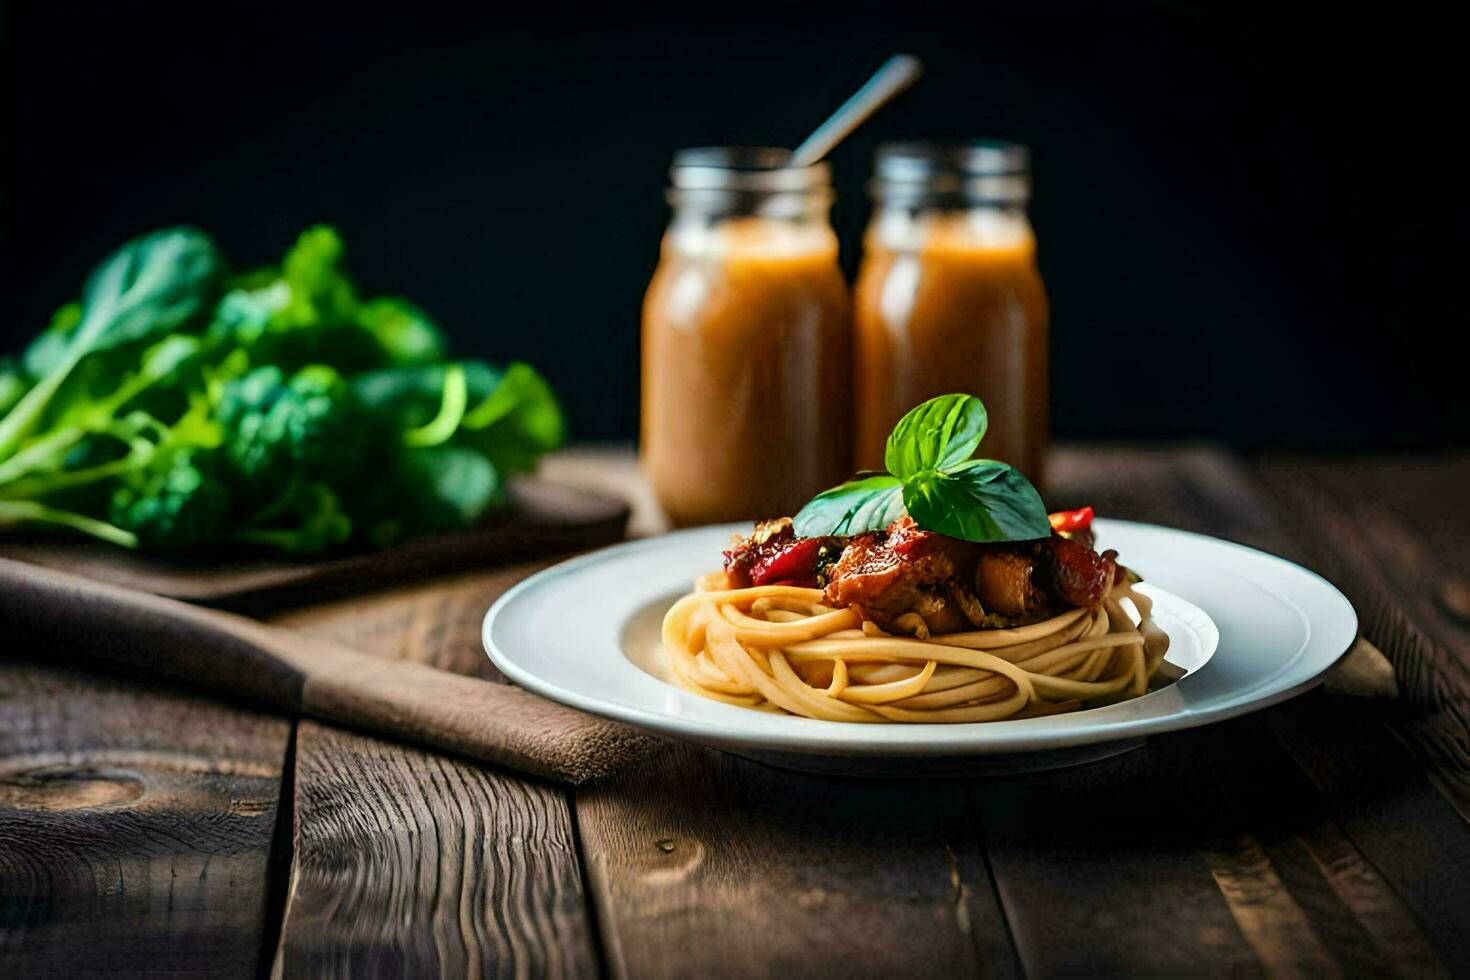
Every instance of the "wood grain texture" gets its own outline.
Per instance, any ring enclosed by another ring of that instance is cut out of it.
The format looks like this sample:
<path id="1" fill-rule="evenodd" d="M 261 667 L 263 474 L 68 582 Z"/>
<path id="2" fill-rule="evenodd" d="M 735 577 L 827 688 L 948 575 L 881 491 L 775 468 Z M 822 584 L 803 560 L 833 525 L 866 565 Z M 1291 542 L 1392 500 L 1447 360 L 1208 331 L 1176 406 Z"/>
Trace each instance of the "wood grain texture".
<path id="1" fill-rule="evenodd" d="M 257 971 L 267 924 L 267 879 L 282 767 L 291 729 L 285 720 L 222 706 L 182 692 L 15 659 L 0 660 L 0 976 L 72 976 L 125 973 L 252 977 Z"/>
<path id="2" fill-rule="evenodd" d="M 1028 974 L 1262 972 L 1274 975 L 1445 975 L 1461 954 L 1436 945 L 1433 929 L 1417 914 L 1423 895 L 1401 893 L 1339 824 L 1333 804 L 1308 780 L 1267 729 L 1268 722 L 1297 708 L 1290 706 L 1200 730 L 1154 738 L 1142 750 L 1089 766 L 974 787 L 986 848 Z M 1369 854 L 1384 855 L 1380 840 L 1368 840 Z M 1450 863 L 1434 886 L 1456 872 Z"/>
<path id="3" fill-rule="evenodd" d="M 284 976 L 591 976 L 597 971 L 565 796 L 545 785 L 498 774 L 474 765 L 304 721 L 299 727 L 296 760 L 295 865 L 277 965 Z"/>
<path id="4" fill-rule="evenodd" d="M 708 750 L 682 746 L 627 774 L 577 790 L 577 815 L 610 969 L 616 976 L 1014 976 L 1019 968 L 987 873 L 962 785 L 913 781 L 846 781 L 781 772 Z"/>
<path id="5" fill-rule="evenodd" d="M 300 724 L 296 748 L 295 869 L 277 965 L 286 976 L 323 974 L 553 976 L 595 974 L 598 964 L 566 793 L 506 772 L 426 753 L 315 723 Z M 346 644 L 369 654 L 500 681 L 480 647 L 479 622 L 492 599 L 542 563 L 400 586 L 367 598 L 347 599 L 282 615 L 276 622 L 315 637 Z"/>
<path id="6" fill-rule="evenodd" d="M 1236 771 L 1227 801 L 1244 815 L 1240 830 L 1266 842 L 1274 876 L 1292 892 L 1340 968 L 1348 973 L 1467 971 L 1465 923 L 1470 923 L 1470 895 L 1456 869 L 1463 866 L 1467 830 L 1454 808 L 1452 793 L 1441 793 L 1401 745 L 1402 723 L 1423 724 L 1425 704 L 1364 701 L 1317 692 L 1234 726 L 1237 733 L 1265 723 L 1270 737 L 1254 739 L 1253 765 L 1274 772 L 1273 783 L 1238 768 L 1238 750 L 1227 747 L 1203 762 L 1221 772 Z M 1414 634 L 1416 617 L 1373 582 L 1382 569 L 1371 561 L 1352 560 L 1365 546 L 1360 527 L 1333 525 L 1335 514 L 1320 501 L 1310 507 L 1278 507 L 1305 484 L 1299 477 L 1285 480 L 1297 490 L 1262 482 L 1227 455 L 1201 450 L 1182 453 L 1063 454 L 1064 494 L 1103 502 L 1099 511 L 1200 530 L 1284 555 L 1326 573 L 1354 600 L 1368 640 L 1388 654 L 1405 692 L 1424 687 L 1414 677 L 1432 673 L 1432 655 Z M 1259 830 L 1254 824 L 1278 822 L 1271 797 L 1241 811 L 1240 799 L 1249 799 L 1262 784 L 1291 789 L 1297 800 L 1291 810 L 1321 818 L 1283 833 Z M 1450 483 L 1420 482 L 1424 500 L 1452 501 Z M 1288 971 L 1302 966 L 1283 945 L 1273 970 Z M 1451 756 L 1464 739 L 1447 738 L 1440 745 Z M 1430 709 L 1455 704 L 1430 698 Z M 1309 861 L 1301 861 L 1298 845 L 1307 846 Z"/>
<path id="7" fill-rule="evenodd" d="M 1470 975 L 1470 882 L 1463 870 L 1470 866 L 1470 829 L 1387 728 L 1400 713 L 1371 703 L 1354 703 L 1320 697 L 1303 699 L 1289 711 L 1274 712 L 1264 720 L 1333 812 L 1336 822 L 1386 883 L 1402 898 L 1439 958 L 1457 975 Z"/>
<path id="8" fill-rule="evenodd" d="M 614 973 L 621 976 L 781 974 L 830 975 L 1118 972 L 1470 976 L 1470 837 L 1461 769 L 1465 756 L 1462 636 L 1453 587 L 1468 531 L 1443 517 L 1466 462 L 1452 456 L 1399 473 L 1388 463 L 1258 460 L 1252 468 L 1204 448 L 1175 451 L 1061 451 L 1052 466 L 1052 503 L 1204 531 L 1284 554 L 1325 572 L 1355 600 L 1367 638 L 1393 662 L 1402 699 L 1372 700 L 1315 692 L 1259 715 L 1152 740 L 1145 748 L 1082 768 L 982 783 L 844 781 L 779 772 L 699 748 L 679 747 L 613 780 L 567 794 L 531 780 L 307 722 L 297 743 L 296 871 L 277 963 L 282 973 Z M 219 964 L 225 943 L 243 950 L 222 890 L 196 900 L 154 870 L 178 844 L 135 829 L 167 826 L 134 795 L 150 780 L 242 780 L 254 770 L 209 770 L 238 749 L 213 749 L 194 716 L 159 715 L 200 745 L 187 766 L 158 744 L 128 745 L 125 765 L 96 750 L 73 753 L 13 697 L 0 700 L 0 755 L 26 759 L 21 778 L 0 774 L 0 965 L 84 966 L 79 960 L 35 959 L 61 936 L 113 944 L 139 958 L 182 945 Z M 524 569 L 506 569 L 396 587 L 377 597 L 294 611 L 282 623 L 380 656 L 496 680 L 478 644 L 480 614 Z M 111 679 L 62 710 L 68 724 L 114 738 Z M 97 857 L 79 866 L 10 858 L 18 812 L 22 831 Z M 231 791 L 185 832 L 187 879 L 194 884 L 211 829 L 244 794 Z M 70 912 L 39 914 L 29 896 L 56 892 L 63 878 Z M 54 777 L 50 742 L 70 769 Z M 148 839 L 115 859 L 117 840 Z M 143 923 L 137 944 L 119 923 Z"/>
<path id="9" fill-rule="evenodd" d="M 983 842 L 1001 903 L 972 934 L 989 936 L 991 950 L 1004 948 L 1008 929 L 1026 972 L 1259 972 L 1284 975 L 1441 975 L 1462 962 L 1449 922 L 1466 917 L 1459 891 L 1450 888 L 1438 908 L 1425 910 L 1426 895 L 1400 882 L 1412 870 L 1386 841 L 1404 825 L 1349 812 L 1356 803 L 1325 792 L 1311 764 L 1255 719 L 1200 733 L 1162 737 L 1143 750 L 1080 769 L 973 786 L 974 826 L 959 839 Z M 901 928 L 890 931 L 858 897 L 843 908 L 857 924 L 801 909 L 762 910 L 754 895 L 792 894 L 792 879 L 814 854 L 823 893 L 846 894 L 844 881 L 918 874 L 932 862 L 918 845 L 895 872 L 885 850 L 852 845 L 871 841 L 872 815 L 855 815 L 835 833 L 799 801 L 823 798 L 809 777 L 779 774 L 698 750 L 684 750 L 629 775 L 577 791 L 578 818 L 611 966 L 628 975 L 710 972 L 815 972 L 826 967 L 895 968 L 884 956 L 894 934 L 928 937 L 926 968 L 955 968 L 953 935 L 918 916 L 896 916 Z M 1206 447 L 1174 451 L 1063 451 L 1054 457 L 1052 502 L 1057 506 L 1095 505 L 1100 513 L 1193 529 L 1300 556 L 1251 474 L 1230 457 Z M 1436 822 L 1451 812 L 1380 724 L 1366 736 L 1390 751 L 1414 801 Z M 859 946 L 823 946 L 833 931 L 865 937 Z M 937 810 L 946 829 L 965 816 L 951 803 Z M 799 819 L 779 821 L 778 839 L 766 845 L 773 814 L 793 812 Z M 971 961 L 1016 965 L 1010 953 Z M 926 812 L 929 789 L 913 797 L 915 809 Z M 1421 855 L 1434 855 L 1433 843 L 1418 837 Z M 1289 704 L 1272 717 L 1301 710 Z"/>
<path id="10" fill-rule="evenodd" d="M 1315 532 L 1299 535 L 1296 545 L 1303 559 L 1341 583 L 1360 614 L 1362 633 L 1388 657 L 1410 709 L 1390 725 L 1462 816 L 1470 821 L 1470 621 L 1457 606 L 1457 592 L 1470 577 L 1470 528 L 1457 505 L 1470 485 L 1470 456 L 1444 456 L 1414 465 L 1305 461 L 1291 457 L 1262 459 L 1255 465 L 1275 505 L 1292 523 Z"/>
<path id="11" fill-rule="evenodd" d="M 1228 861 L 1243 828 L 1214 819 L 1197 794 L 1209 784 L 1200 766 L 1202 749 L 1196 741 L 1180 750 L 1177 739 L 1156 739 L 1143 749 L 1084 767 L 974 786 L 973 790 L 989 859 L 1027 974 L 1045 976 L 1067 973 L 1227 973 L 1260 970 L 1258 955 L 1242 931 L 1205 855 L 1210 850 Z"/>

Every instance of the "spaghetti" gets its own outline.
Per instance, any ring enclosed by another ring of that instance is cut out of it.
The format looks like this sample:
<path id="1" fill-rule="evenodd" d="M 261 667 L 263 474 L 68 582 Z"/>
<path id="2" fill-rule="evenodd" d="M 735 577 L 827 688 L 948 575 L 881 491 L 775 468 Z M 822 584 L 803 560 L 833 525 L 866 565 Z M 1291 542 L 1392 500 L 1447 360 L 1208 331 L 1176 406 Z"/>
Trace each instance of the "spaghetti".
<path id="1" fill-rule="evenodd" d="M 664 617 L 663 638 L 676 684 L 688 690 L 730 704 L 824 720 L 852 722 L 949 723 L 994 721 L 1065 712 L 1143 695 L 1168 649 L 1168 636 L 1151 620 L 1152 602 L 1121 575 L 1098 603 L 1011 628 L 986 629 L 909 637 L 888 633 L 853 609 L 829 605 L 821 589 L 780 584 L 731 589 L 725 572 L 701 577 L 694 592 L 679 599 Z"/>

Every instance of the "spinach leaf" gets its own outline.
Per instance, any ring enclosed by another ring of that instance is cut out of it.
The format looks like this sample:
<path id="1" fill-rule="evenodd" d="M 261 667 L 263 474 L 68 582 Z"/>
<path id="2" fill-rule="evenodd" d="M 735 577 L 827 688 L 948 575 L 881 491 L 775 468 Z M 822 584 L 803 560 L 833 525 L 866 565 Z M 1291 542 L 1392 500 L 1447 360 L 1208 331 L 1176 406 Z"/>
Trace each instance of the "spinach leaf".
<path id="1" fill-rule="evenodd" d="M 81 319 L 82 309 L 80 302 L 72 301 L 55 310 L 49 326 L 37 336 L 22 354 L 21 362 L 27 374 L 33 379 L 45 376 L 64 360 L 71 337 Z"/>
<path id="2" fill-rule="evenodd" d="M 81 317 L 73 333 L 68 359 L 140 340 L 160 338 L 184 325 L 213 302 L 223 262 L 210 237 L 193 228 L 173 228 L 149 234 L 129 242 L 101 264 L 88 279 L 83 290 Z"/>
<path id="3" fill-rule="evenodd" d="M 1008 464 L 992 460 L 972 460 L 946 471 L 926 471 L 905 482 L 903 489 L 904 504 L 909 514 L 920 527 L 964 540 L 982 542 L 1026 540 L 1050 536 L 1050 526 L 1045 507 L 1037 491 L 1023 475 Z"/>
<path id="4" fill-rule="evenodd" d="M 794 529 L 799 536 L 806 537 L 853 534 L 886 526 L 904 514 L 903 482 L 890 474 L 877 474 L 854 480 L 819 494 L 804 506 L 794 518 Z"/>
<path id="5" fill-rule="evenodd" d="M 402 454 L 384 480 L 369 488 L 355 508 L 367 541 L 377 548 L 416 534 L 460 529 L 472 525 L 499 496 L 503 486 L 494 467 L 481 453 L 463 446 L 442 445 L 420 449 L 410 449 Z"/>
<path id="6" fill-rule="evenodd" d="M 565 433 L 565 424 L 559 404 L 546 381 L 529 365 L 515 361 L 509 366 L 490 392 L 464 416 L 459 440 L 478 449 L 488 457 L 502 476 L 533 470 L 540 456 L 561 446 Z M 469 370 L 474 362 L 465 364 L 473 393 L 476 388 L 474 372 Z"/>
<path id="7" fill-rule="evenodd" d="M 397 297 L 381 297 L 359 304 L 355 314 L 357 324 L 368 331 L 376 340 L 389 364 L 408 365 L 441 362 L 446 356 L 447 344 L 441 330 L 425 312 L 407 300 Z"/>
<path id="8" fill-rule="evenodd" d="M 315 554 L 345 545 L 384 544 L 416 532 L 466 527 L 504 498 L 504 478 L 533 467 L 540 455 L 561 443 L 565 423 L 545 379 L 523 364 L 500 368 L 480 361 L 446 362 L 446 338 L 427 313 L 402 298 L 361 299 L 345 269 L 343 241 L 331 227 L 316 226 L 297 238 L 281 264 L 227 276 L 209 238 L 189 228 L 170 229 L 138 238 L 110 255 L 87 279 L 81 301 L 66 304 L 18 359 L 0 359 L 0 527 L 35 523 L 149 549 L 197 549 L 229 543 L 248 543 L 292 555 Z"/>
<path id="9" fill-rule="evenodd" d="M 187 227 L 159 231 L 130 241 L 110 256 L 91 275 L 84 286 L 81 317 L 70 333 L 65 355 L 0 420 L 0 461 L 10 456 L 38 423 L 55 393 L 87 355 L 139 341 L 159 339 L 190 321 L 213 301 L 222 263 L 212 241 L 204 233 Z"/>
<path id="10" fill-rule="evenodd" d="M 292 326 L 334 325 L 350 322 L 356 309 L 356 289 L 346 272 L 344 263 L 345 245 L 336 230 L 328 225 L 316 225 L 301 234 L 296 243 L 287 253 L 282 264 L 282 277 L 290 288 L 290 300 L 280 316 Z"/>
<path id="11" fill-rule="evenodd" d="M 971 395 L 951 394 L 928 400 L 910 411 L 896 424 L 887 442 L 884 462 L 889 472 L 903 480 L 926 470 L 940 470 L 959 464 L 972 456 L 987 430 L 989 418 L 981 400 Z"/>
<path id="12" fill-rule="evenodd" d="M 0 360 L 0 412 L 6 411 L 22 397 L 28 388 L 29 384 L 21 368 L 11 360 Z"/>
<path id="13" fill-rule="evenodd" d="M 438 415 L 443 403 L 448 364 L 422 364 L 386 368 L 359 374 L 350 381 L 355 397 L 382 428 L 392 430 L 392 438 L 400 437 L 403 432 L 425 426 Z M 486 384 L 480 392 L 476 392 L 476 373 L 466 370 L 470 397 L 483 396 L 494 386 Z"/>

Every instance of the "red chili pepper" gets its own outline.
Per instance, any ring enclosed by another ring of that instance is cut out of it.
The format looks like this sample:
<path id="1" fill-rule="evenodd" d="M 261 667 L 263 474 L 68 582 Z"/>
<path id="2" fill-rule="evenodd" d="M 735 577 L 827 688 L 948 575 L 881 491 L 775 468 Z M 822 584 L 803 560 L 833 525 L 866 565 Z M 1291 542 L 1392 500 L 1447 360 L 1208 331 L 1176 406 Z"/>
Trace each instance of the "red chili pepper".
<path id="1" fill-rule="evenodd" d="M 816 581 L 815 567 L 818 551 L 824 542 L 818 538 L 803 538 L 795 541 L 780 551 L 757 563 L 751 570 L 751 580 L 753 585 L 798 583 L 815 587 Z"/>
<path id="2" fill-rule="evenodd" d="M 1053 530 L 1060 533 L 1072 533 L 1085 530 L 1089 528 L 1094 518 L 1094 510 L 1090 505 L 1074 510 L 1057 512 L 1049 515 L 1049 521 Z"/>

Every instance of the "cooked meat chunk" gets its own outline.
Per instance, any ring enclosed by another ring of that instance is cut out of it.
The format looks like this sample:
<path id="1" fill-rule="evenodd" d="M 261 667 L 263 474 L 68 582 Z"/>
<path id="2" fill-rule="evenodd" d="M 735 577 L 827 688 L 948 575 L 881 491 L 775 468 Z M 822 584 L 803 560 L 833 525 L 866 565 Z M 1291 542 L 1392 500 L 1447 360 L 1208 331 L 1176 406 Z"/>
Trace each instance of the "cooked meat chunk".
<path id="1" fill-rule="evenodd" d="M 1044 605 L 1045 598 L 1036 581 L 1037 559 L 1036 554 L 1008 549 L 991 548 L 984 551 L 977 560 L 974 581 L 976 596 L 987 611 L 1009 617 L 1022 617 L 1034 613 Z M 1034 550 L 1028 547 L 1027 552 Z"/>
<path id="2" fill-rule="evenodd" d="M 949 599 L 964 616 L 971 626 L 981 627 L 987 624 L 989 620 L 986 610 L 981 604 L 974 592 L 963 584 L 958 577 L 947 585 L 946 594 Z"/>
<path id="3" fill-rule="evenodd" d="M 1044 545 L 1041 566 L 1045 586 L 1056 598 L 1069 607 L 1084 607 L 1091 606 L 1101 601 L 1113 583 L 1116 571 L 1116 553 L 1110 551 L 1100 555 L 1087 545 L 1054 534 Z"/>
<path id="4" fill-rule="evenodd" d="M 1073 607 L 1090 607 L 1102 600 L 1118 572 L 1113 551 L 1100 555 L 1083 543 L 1057 534 L 1035 541 L 980 545 L 920 529 L 905 516 L 884 529 L 845 538 L 797 538 L 789 518 L 761 523 L 749 538 L 739 539 L 725 555 L 727 572 L 734 586 L 786 583 L 823 587 L 829 604 L 858 608 L 864 617 L 891 631 L 908 631 L 897 620 L 916 613 L 932 633 L 946 633 L 993 625 L 996 618 L 1026 619 Z"/>
<path id="5" fill-rule="evenodd" d="M 910 609 L 919 585 L 903 557 L 890 547 L 887 532 L 875 531 L 853 537 L 830 572 L 826 593 L 828 601 L 840 606 L 859 605 L 871 616 L 890 619 Z M 940 577 L 953 573 L 940 568 Z"/>
<path id="6" fill-rule="evenodd" d="M 974 545 L 917 528 L 907 516 L 883 531 L 854 536 L 830 572 L 826 593 L 828 601 L 843 606 L 859 605 L 866 616 L 888 629 L 899 616 L 911 611 L 920 613 L 932 632 L 949 632 L 969 626 L 967 617 L 943 595 L 943 587 L 971 562 Z"/>
<path id="7" fill-rule="evenodd" d="M 948 588 L 942 593 L 921 588 L 916 596 L 912 610 L 924 620 L 931 634 L 940 634 L 958 632 L 970 629 L 973 625 L 963 609 L 954 599 Z"/>
<path id="8" fill-rule="evenodd" d="M 1021 544 L 987 547 L 976 563 L 975 592 L 987 610 L 1004 616 L 1017 617 L 1034 615 L 1049 607 L 1088 607 L 1100 602 L 1113 582 L 1116 566 L 1113 553 L 1100 555 L 1082 543 L 1054 534 L 1050 538 Z"/>

